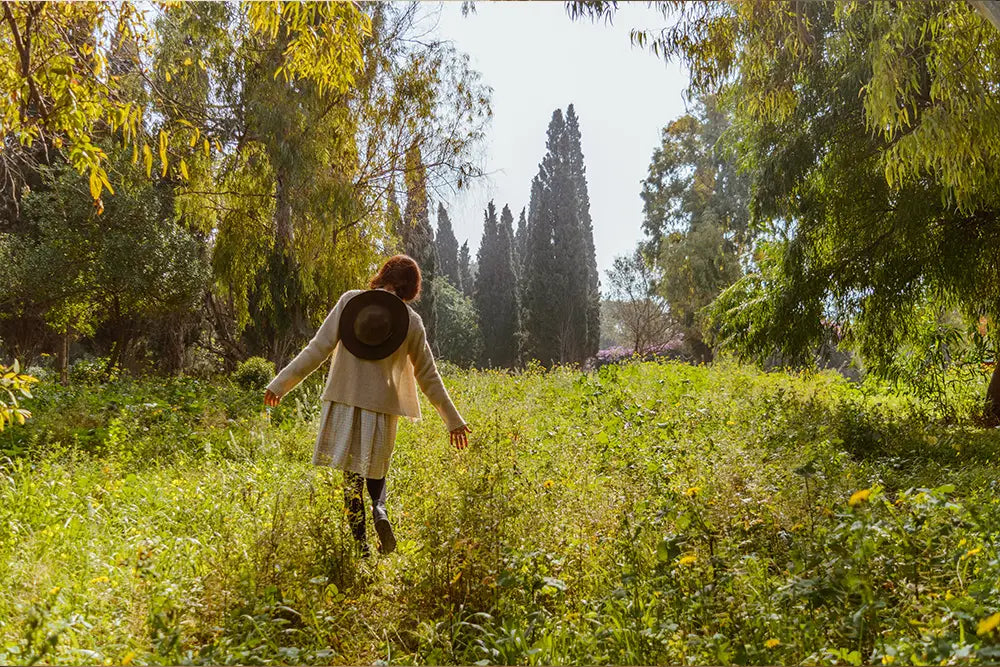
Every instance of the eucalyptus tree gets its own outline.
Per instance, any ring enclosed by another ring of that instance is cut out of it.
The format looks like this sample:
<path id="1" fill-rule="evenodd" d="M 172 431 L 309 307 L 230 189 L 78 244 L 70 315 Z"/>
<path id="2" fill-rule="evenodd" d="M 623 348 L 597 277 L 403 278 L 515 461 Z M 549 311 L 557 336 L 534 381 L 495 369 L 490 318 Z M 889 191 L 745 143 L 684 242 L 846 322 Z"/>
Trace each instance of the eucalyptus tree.
<path id="1" fill-rule="evenodd" d="M 372 4 L 363 6 L 363 34 L 349 85 L 339 90 L 324 82 L 283 76 L 284 54 L 307 35 L 277 22 L 270 33 L 252 32 L 246 24 L 255 20 L 256 4 L 215 7 L 200 4 L 167 16 L 163 34 L 178 33 L 184 39 L 164 42 L 181 50 L 164 49 L 158 61 L 167 72 L 173 63 L 204 62 L 211 81 L 206 99 L 212 126 L 220 131 L 223 151 L 189 180 L 179 184 L 178 208 L 214 235 L 213 264 L 221 291 L 214 299 L 211 311 L 236 320 L 235 337 L 227 346 L 245 352 L 265 352 L 279 362 L 311 331 L 342 291 L 363 282 L 389 246 L 389 237 L 399 232 L 385 219 L 387 195 L 420 168 L 431 187 L 447 184 L 462 186 L 479 172 L 470 157 L 472 145 L 479 140 L 490 114 L 488 94 L 462 55 L 445 43 L 412 39 L 424 10 L 417 5 Z M 174 125 L 184 128 L 187 116 L 197 114 L 197 104 L 181 106 Z M 201 48 L 188 22 L 210 36 Z M 192 159 L 200 141 L 192 134 L 189 143 Z M 406 153 L 417 149 L 421 160 L 407 162 Z"/>
<path id="2" fill-rule="evenodd" d="M 720 297 L 715 313 L 733 341 L 744 354 L 760 357 L 777 348 L 787 358 L 803 358 L 824 333 L 823 319 L 839 320 L 875 372 L 886 370 L 900 345 L 916 333 L 915 310 L 928 300 L 959 308 L 971 322 L 981 322 L 995 361 L 1000 340 L 1000 258 L 994 250 L 1000 240 L 999 209 L 1000 125 L 997 112 L 1000 31 L 969 4 L 960 2 L 780 3 L 749 0 L 723 3 L 659 4 L 679 19 L 661 32 L 635 32 L 635 40 L 666 56 L 681 58 L 690 70 L 692 93 L 717 93 L 733 111 L 732 142 L 750 179 L 752 220 L 770 236 L 759 250 L 757 268 Z M 988 389 L 988 409 L 994 419 L 1000 417 L 1000 367 Z M 574 3 L 571 12 L 599 15 L 614 11 L 614 2 Z"/>
<path id="3" fill-rule="evenodd" d="M 647 178 L 643 180 L 641 195 L 644 206 L 643 229 L 648 238 L 642 251 L 659 265 L 657 291 L 667 299 L 671 314 L 683 328 L 685 344 L 696 357 L 704 361 L 711 360 L 710 332 L 706 328 L 702 312 L 723 291 L 742 275 L 740 257 L 753 236 L 749 224 L 747 177 L 739 174 L 733 156 L 722 144 L 721 138 L 728 126 L 728 118 L 712 96 L 699 101 L 691 112 L 671 122 L 662 132 L 661 144 L 653 153 Z"/>

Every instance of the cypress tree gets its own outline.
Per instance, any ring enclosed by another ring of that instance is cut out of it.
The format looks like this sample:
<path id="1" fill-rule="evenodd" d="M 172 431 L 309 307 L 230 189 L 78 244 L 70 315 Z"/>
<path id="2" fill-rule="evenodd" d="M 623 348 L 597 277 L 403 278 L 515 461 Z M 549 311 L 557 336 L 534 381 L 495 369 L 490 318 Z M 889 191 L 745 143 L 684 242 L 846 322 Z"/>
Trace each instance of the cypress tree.
<path id="1" fill-rule="evenodd" d="M 459 271 L 459 247 L 448 214 L 442 203 L 438 205 L 438 221 L 436 239 L 436 245 L 439 262 L 439 274 L 449 280 L 454 287 L 461 288 L 461 279 Z"/>
<path id="2" fill-rule="evenodd" d="M 570 105 L 565 119 L 560 109 L 553 112 L 547 134 L 546 151 L 533 184 L 528 216 L 521 283 L 523 328 L 522 337 L 524 354 L 546 363 L 582 361 L 596 353 L 599 340 L 599 286 L 578 122 L 575 112 Z"/>
<path id="3" fill-rule="evenodd" d="M 480 328 L 483 338 L 482 363 L 488 366 L 493 364 L 498 360 L 497 339 L 498 326 L 497 315 L 497 291 L 494 287 L 493 283 L 498 247 L 498 223 L 494 203 L 490 201 L 485 211 L 483 234 L 477 254 L 478 272 L 475 281 L 474 300 L 479 314 Z"/>
<path id="4" fill-rule="evenodd" d="M 467 297 L 472 298 L 474 291 L 474 281 L 470 264 L 470 253 L 467 239 L 461 247 L 459 252 L 458 263 L 461 290 Z"/>
<path id="5" fill-rule="evenodd" d="M 496 328 L 496 349 L 495 364 L 511 368 L 517 361 L 519 345 L 517 339 L 519 324 L 517 281 L 514 266 L 514 241 L 513 218 L 509 206 L 505 205 L 501 213 L 497 237 L 497 249 L 492 255 L 494 259 L 492 289 L 496 292 L 494 321 Z"/>
<path id="6" fill-rule="evenodd" d="M 436 328 L 433 282 L 437 274 L 437 265 L 433 231 L 429 221 L 426 181 L 426 172 L 418 147 L 414 146 L 406 154 L 406 173 L 407 199 L 400 231 L 403 251 L 414 259 L 420 267 L 424 284 L 419 299 L 412 304 L 423 320 L 428 341 L 433 348 Z"/>
<path id="7" fill-rule="evenodd" d="M 552 243 L 552 217 L 545 185 L 546 173 L 544 167 L 540 167 L 539 173 L 533 180 L 529 208 L 525 249 L 524 271 L 521 281 L 521 356 L 525 359 L 536 359 L 548 366 L 557 359 L 554 342 L 556 338 L 556 316 L 551 306 L 554 300 L 552 275 L 554 262 Z"/>

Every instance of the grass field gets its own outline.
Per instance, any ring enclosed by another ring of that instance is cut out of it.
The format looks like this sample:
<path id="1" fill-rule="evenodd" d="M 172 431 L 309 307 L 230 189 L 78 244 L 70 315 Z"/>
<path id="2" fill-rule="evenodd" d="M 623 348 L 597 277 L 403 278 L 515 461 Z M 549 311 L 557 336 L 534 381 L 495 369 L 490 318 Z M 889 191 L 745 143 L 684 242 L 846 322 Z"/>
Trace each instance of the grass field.
<path id="1" fill-rule="evenodd" d="M 474 432 L 468 451 L 449 449 L 443 426 L 425 402 L 423 422 L 402 424 L 389 480 L 389 508 L 400 542 L 397 554 L 357 561 L 344 520 L 339 473 L 309 465 L 321 377 L 312 377 L 267 418 L 258 396 L 223 380 L 122 381 L 97 387 L 39 387 L 30 423 L 1 434 L 0 438 L 0 663 L 172 664 L 185 663 L 429 663 L 952 664 L 1000 662 L 1000 432 L 980 430 L 962 420 L 946 425 L 917 400 L 856 387 L 831 374 L 766 373 L 724 362 L 711 367 L 649 363 L 606 367 L 595 373 L 532 370 L 519 374 L 449 371 L 446 382 Z"/>

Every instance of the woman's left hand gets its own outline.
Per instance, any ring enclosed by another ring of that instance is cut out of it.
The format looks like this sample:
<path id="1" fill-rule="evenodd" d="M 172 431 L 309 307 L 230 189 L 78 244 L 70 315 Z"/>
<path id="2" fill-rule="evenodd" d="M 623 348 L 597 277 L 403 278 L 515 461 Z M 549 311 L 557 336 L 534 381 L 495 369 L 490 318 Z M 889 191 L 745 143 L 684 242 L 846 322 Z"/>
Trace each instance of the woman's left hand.
<path id="1" fill-rule="evenodd" d="M 265 406 L 270 407 L 274 407 L 278 405 L 281 399 L 275 394 L 269 389 L 265 390 L 264 401 Z"/>
<path id="2" fill-rule="evenodd" d="M 468 438 L 467 434 L 471 432 L 471 428 L 466 424 L 451 431 L 450 432 L 450 438 L 451 444 L 455 446 L 459 450 L 464 449 L 468 443 Z"/>

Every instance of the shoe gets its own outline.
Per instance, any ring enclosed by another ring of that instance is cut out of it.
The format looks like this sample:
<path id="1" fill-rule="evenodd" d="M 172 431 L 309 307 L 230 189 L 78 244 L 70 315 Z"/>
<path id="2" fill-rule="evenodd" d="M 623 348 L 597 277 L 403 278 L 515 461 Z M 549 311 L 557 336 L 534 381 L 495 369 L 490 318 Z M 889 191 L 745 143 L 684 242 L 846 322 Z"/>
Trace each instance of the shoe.
<path id="1" fill-rule="evenodd" d="M 379 551 L 383 554 L 389 554 L 396 550 L 396 540 L 386 513 L 384 508 L 377 507 L 373 512 L 374 526 L 379 539 Z"/>

